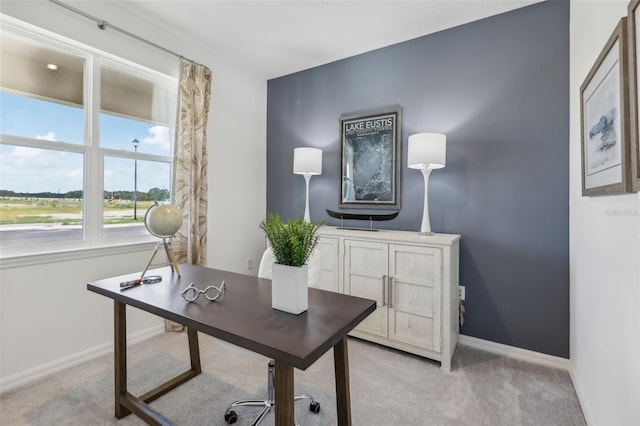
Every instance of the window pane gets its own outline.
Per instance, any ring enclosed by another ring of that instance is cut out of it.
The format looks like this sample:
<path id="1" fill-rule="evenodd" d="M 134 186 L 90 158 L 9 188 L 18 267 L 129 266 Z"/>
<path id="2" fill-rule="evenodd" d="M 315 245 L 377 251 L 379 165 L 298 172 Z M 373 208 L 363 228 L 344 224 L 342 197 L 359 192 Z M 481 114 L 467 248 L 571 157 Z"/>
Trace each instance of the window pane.
<path id="1" fill-rule="evenodd" d="M 104 204 L 104 222 L 103 238 L 127 238 L 137 236 L 148 236 L 147 232 L 143 225 L 144 216 L 147 210 L 156 200 L 158 203 L 169 202 L 170 192 L 171 167 L 170 163 L 158 162 L 115 157 L 105 157 L 104 164 L 105 199 Z"/>
<path id="2" fill-rule="evenodd" d="M 100 146 L 107 148 L 131 151 L 136 151 L 132 142 L 136 139 L 139 143 L 137 149 L 139 152 L 158 155 L 170 156 L 171 140 L 171 135 L 170 128 L 163 126 L 128 118 L 102 113 L 100 116 Z"/>
<path id="3" fill-rule="evenodd" d="M 137 139 L 140 143 L 140 151 L 147 153 L 168 156 L 172 154 L 171 145 L 173 124 L 175 120 L 175 110 L 176 88 L 174 84 L 169 84 L 149 78 L 143 78 L 139 74 L 124 68 L 119 68 L 115 66 L 103 65 L 101 69 L 101 86 L 100 147 L 133 151 L 132 140 Z"/>
<path id="4" fill-rule="evenodd" d="M 83 186 L 84 154 L 6 145 L 2 144 L 0 148 L 0 239 L 3 247 L 46 244 L 83 240 Z"/>
<path id="5" fill-rule="evenodd" d="M 0 91 L 0 133 L 36 139 L 83 144 L 83 119 L 84 110 L 80 108 Z"/>
<path id="6" fill-rule="evenodd" d="M 85 62 L 83 58 L 33 41 L 1 34 L 0 39 L 0 76 L 2 74 L 0 96 L 0 133 L 32 138 L 55 140 L 73 143 L 83 143 L 83 104 L 83 77 Z"/>

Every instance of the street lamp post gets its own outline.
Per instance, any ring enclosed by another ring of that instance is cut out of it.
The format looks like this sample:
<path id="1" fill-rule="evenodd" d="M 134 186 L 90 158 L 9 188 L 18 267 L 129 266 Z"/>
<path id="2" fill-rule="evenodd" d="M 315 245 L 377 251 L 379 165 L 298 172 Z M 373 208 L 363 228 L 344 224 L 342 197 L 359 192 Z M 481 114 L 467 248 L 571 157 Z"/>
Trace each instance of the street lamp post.
<path id="1" fill-rule="evenodd" d="M 134 195 L 133 199 L 134 205 L 134 214 L 133 219 L 137 221 L 137 158 L 138 157 L 134 158 Z M 134 150 L 137 155 L 137 150 L 139 143 L 139 142 L 136 137 L 132 142 L 134 149 Z"/>

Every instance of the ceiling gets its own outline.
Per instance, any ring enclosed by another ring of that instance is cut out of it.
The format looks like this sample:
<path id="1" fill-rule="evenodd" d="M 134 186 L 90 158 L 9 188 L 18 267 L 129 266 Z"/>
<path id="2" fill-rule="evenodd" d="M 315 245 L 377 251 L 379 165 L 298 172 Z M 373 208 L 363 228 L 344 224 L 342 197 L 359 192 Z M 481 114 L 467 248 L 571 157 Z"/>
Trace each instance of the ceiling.
<path id="1" fill-rule="evenodd" d="M 113 2 L 120 8 L 144 18 L 166 31 L 173 29 L 176 36 L 232 55 L 268 79 L 284 75 L 369 51 L 535 3 L 539 1 L 511 0 L 416 0 L 412 1 L 396 0 L 342 1 L 298 0 L 281 1 L 269 0 L 243 1 L 197 0 L 122 0 Z M 80 9 L 93 2 L 71 0 L 67 2 Z M 119 27 L 118 19 L 111 20 L 98 16 Z M 147 38 L 133 29 L 122 26 L 127 30 Z"/>

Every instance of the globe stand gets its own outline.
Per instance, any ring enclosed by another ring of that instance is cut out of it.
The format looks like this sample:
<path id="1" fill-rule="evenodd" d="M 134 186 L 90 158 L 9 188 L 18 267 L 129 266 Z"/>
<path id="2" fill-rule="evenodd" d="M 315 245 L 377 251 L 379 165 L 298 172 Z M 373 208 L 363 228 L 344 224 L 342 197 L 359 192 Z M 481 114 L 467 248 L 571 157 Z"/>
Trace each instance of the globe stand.
<path id="1" fill-rule="evenodd" d="M 163 245 L 172 270 L 176 272 L 179 277 L 181 277 L 181 273 L 177 262 L 175 256 L 171 247 L 171 243 L 169 238 L 164 237 L 166 238 L 162 238 L 162 241 L 157 242 L 151 256 L 142 273 L 141 278 L 144 278 L 144 276 L 151 264 L 161 245 Z"/>

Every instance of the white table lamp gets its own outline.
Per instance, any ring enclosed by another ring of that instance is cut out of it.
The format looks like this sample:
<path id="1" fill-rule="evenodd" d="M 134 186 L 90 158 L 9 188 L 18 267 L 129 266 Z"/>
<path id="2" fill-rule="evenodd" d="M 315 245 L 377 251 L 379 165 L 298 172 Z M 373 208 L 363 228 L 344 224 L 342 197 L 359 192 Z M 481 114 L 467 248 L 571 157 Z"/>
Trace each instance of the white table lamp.
<path id="1" fill-rule="evenodd" d="M 426 235 L 432 234 L 429 218 L 428 205 L 428 179 L 432 169 L 444 168 L 446 163 L 446 135 L 437 133 L 420 133 L 409 136 L 408 141 L 408 153 L 407 164 L 409 168 L 418 169 L 422 172 L 424 179 L 424 198 L 423 215 L 420 233 Z"/>
<path id="2" fill-rule="evenodd" d="M 309 204 L 309 182 L 312 175 L 322 175 L 322 150 L 317 148 L 303 147 L 294 149 L 294 157 L 293 174 L 300 174 L 304 176 L 306 185 L 306 196 L 304 221 L 308 223 L 310 222 Z"/>

